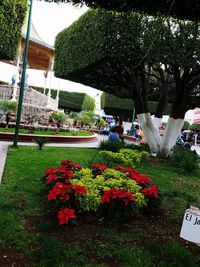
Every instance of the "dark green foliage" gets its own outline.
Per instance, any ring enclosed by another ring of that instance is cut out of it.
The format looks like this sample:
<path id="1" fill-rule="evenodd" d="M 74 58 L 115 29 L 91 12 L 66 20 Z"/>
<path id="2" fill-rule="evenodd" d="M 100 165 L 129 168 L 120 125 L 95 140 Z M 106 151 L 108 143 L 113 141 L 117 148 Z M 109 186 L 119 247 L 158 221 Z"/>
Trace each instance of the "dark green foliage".
<path id="1" fill-rule="evenodd" d="M 110 12 L 103 10 L 90 10 L 71 26 L 57 35 L 55 46 L 55 75 L 59 77 L 81 83 L 105 91 L 123 99 L 133 99 L 135 104 L 137 114 L 144 113 L 151 111 L 156 112 L 156 117 L 162 117 L 166 102 L 173 103 L 170 115 L 174 118 L 183 118 L 186 111 L 191 108 L 198 106 L 199 98 L 198 76 L 200 69 L 198 64 L 200 48 L 199 39 L 200 31 L 197 24 L 183 21 L 171 21 L 169 20 L 149 18 L 139 14 L 128 12 L 124 13 Z M 153 102 L 159 102 L 157 109 L 154 104 L 149 108 L 147 100 Z M 189 79 L 184 79 L 188 74 L 190 70 Z M 181 87 L 178 81 L 181 80 Z M 169 68 L 171 73 L 169 78 Z M 129 112 L 128 117 L 131 117 Z"/>
<path id="2" fill-rule="evenodd" d="M 95 107 L 95 100 L 90 96 L 84 93 L 72 92 L 63 91 L 59 91 L 59 108 L 62 108 L 66 110 L 67 111 L 80 111 L 85 110 L 89 111 L 89 110 L 93 111 Z M 53 98 L 56 98 L 57 92 L 57 90 L 53 89 L 51 92 Z M 34 89 L 40 92 L 43 92 L 44 88 L 34 87 Z M 46 90 L 46 95 L 48 92 L 48 90 Z"/>
<path id="3" fill-rule="evenodd" d="M 194 123 L 190 126 L 190 130 L 199 131 L 200 131 L 200 123 Z"/>
<path id="4" fill-rule="evenodd" d="M 99 7 L 111 10 L 124 11 L 134 10 L 135 11 L 144 12 L 150 15 L 156 15 L 161 14 L 165 16 L 173 16 L 182 19 L 199 20 L 200 5 L 199 1 L 195 0 L 178 0 L 174 1 L 164 0 L 139 0 L 141 1 L 133 0 L 44 0 L 50 2 L 58 2 L 78 4 L 84 4 L 84 2 L 87 6 L 94 7 Z"/>
<path id="5" fill-rule="evenodd" d="M 7 60 L 13 60 L 16 54 L 17 48 L 17 47 L 19 43 L 21 35 L 21 29 L 26 15 L 27 5 L 28 0 L 1 0 L 0 3 L 0 59 Z"/>
<path id="6" fill-rule="evenodd" d="M 104 140 L 106 141 L 101 141 L 99 147 L 100 150 L 104 150 L 108 151 L 117 152 L 122 148 L 124 148 L 125 144 L 123 141 L 114 141 Z"/>
<path id="7" fill-rule="evenodd" d="M 198 170 L 199 168 L 200 161 L 198 157 L 195 152 L 194 152 L 178 146 L 176 146 L 173 150 L 171 157 L 172 164 L 177 167 L 180 172 L 185 173 L 192 173 Z"/>
<path id="8" fill-rule="evenodd" d="M 190 127 L 190 123 L 188 121 L 184 121 L 184 126 L 183 124 L 182 130 L 188 130 Z"/>
<path id="9" fill-rule="evenodd" d="M 34 142 L 38 144 L 39 151 L 40 149 L 41 151 L 43 147 L 48 141 L 48 139 L 44 137 L 38 137 L 40 138 L 36 138 L 35 137 Z"/>
<path id="10" fill-rule="evenodd" d="M 119 98 L 111 94 L 107 93 L 103 93 L 101 96 L 101 108 L 104 109 L 105 113 L 110 115 L 117 116 L 124 120 L 123 118 L 132 120 L 133 112 L 134 106 L 135 108 L 134 101 L 130 99 L 127 99 Z M 158 102 L 149 101 L 148 103 L 150 112 L 153 114 L 155 114 Z M 164 112 L 164 114 L 169 114 L 170 112 L 171 104 L 168 104 L 165 109 Z"/>

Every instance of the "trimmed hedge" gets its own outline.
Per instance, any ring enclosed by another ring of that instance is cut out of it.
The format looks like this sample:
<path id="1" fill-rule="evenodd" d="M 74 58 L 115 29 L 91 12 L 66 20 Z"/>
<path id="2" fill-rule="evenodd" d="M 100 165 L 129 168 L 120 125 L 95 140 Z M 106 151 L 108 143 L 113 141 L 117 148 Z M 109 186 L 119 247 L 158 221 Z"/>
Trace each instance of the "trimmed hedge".
<path id="1" fill-rule="evenodd" d="M 72 92 L 63 91 L 59 91 L 59 108 L 61 108 L 67 111 L 76 111 L 78 112 L 84 110 L 90 111 L 89 110 L 93 111 L 95 108 L 95 100 L 90 96 L 84 93 Z M 57 90 L 53 89 L 51 92 L 52 98 L 54 98 L 55 99 L 57 94 Z M 34 89 L 43 93 L 43 88 L 33 87 Z M 46 95 L 48 92 L 48 90 L 46 90 Z"/>
<path id="2" fill-rule="evenodd" d="M 101 108 L 104 109 L 105 113 L 111 115 L 115 116 L 119 116 L 122 120 L 124 118 L 127 119 L 131 119 L 133 114 L 134 105 L 134 101 L 130 99 L 122 99 L 107 93 L 103 93 L 101 96 Z M 157 104 L 157 102 L 149 101 L 148 103 L 150 112 L 153 114 L 156 112 Z M 165 109 L 164 114 L 168 115 L 170 113 L 171 105 L 169 103 Z"/>
<path id="3" fill-rule="evenodd" d="M 190 123 L 188 121 L 184 121 L 184 126 L 183 124 L 182 130 L 188 130 L 190 127 Z"/>
<path id="4" fill-rule="evenodd" d="M 27 7 L 27 0 L 1 0 L 0 3 L 0 60 L 13 60 L 16 54 L 17 49 L 21 36 L 21 31 L 24 20 L 26 15 Z"/>
<path id="5" fill-rule="evenodd" d="M 200 123 L 193 123 L 190 127 L 189 129 L 195 131 L 200 131 Z"/>
<path id="6" fill-rule="evenodd" d="M 146 13 L 150 15 L 158 15 L 159 13 L 165 16 L 170 16 L 182 19 L 196 20 L 199 21 L 200 6 L 200 2 L 197 0 L 177 0 L 173 2 L 172 0 L 139 0 L 141 1 L 135 0 L 44 0 L 50 2 L 63 2 L 77 4 L 81 4 L 85 3 L 88 6 L 95 7 L 99 7 L 111 10 L 126 11 L 132 10 Z"/>
<path id="7" fill-rule="evenodd" d="M 142 39 L 143 33 L 145 30 L 145 21 L 148 19 L 137 14 L 133 15 L 132 13 L 122 14 L 110 12 L 103 10 L 90 10 L 68 28 L 57 35 L 55 45 L 55 65 L 54 63 L 55 76 L 81 83 L 106 92 L 112 92 L 112 94 L 125 98 L 130 98 L 130 77 L 127 78 L 129 71 L 127 65 L 127 58 L 138 58 L 138 55 L 143 56 L 144 52 L 146 52 L 149 46 L 149 41 L 142 45 L 139 43 L 134 47 L 132 46 L 137 35 L 137 40 Z M 122 69 L 125 73 L 125 79 L 121 78 L 123 74 Z"/>

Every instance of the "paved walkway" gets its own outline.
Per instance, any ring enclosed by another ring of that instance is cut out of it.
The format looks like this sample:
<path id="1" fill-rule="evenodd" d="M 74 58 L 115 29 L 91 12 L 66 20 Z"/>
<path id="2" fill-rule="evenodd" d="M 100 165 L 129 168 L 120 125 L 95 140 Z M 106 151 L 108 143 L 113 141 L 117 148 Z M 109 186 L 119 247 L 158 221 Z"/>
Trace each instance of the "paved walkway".
<path id="1" fill-rule="evenodd" d="M 98 141 L 94 142 L 80 143 L 50 143 L 45 145 L 45 146 L 56 147 L 65 147 L 84 148 L 98 148 L 99 144 L 100 141 L 103 140 L 107 139 L 107 136 L 99 135 L 98 136 Z M 0 141 L 0 184 L 2 179 L 5 164 L 7 155 L 8 147 L 8 146 L 13 144 L 13 142 L 9 141 Z M 18 142 L 18 145 L 21 146 L 37 146 L 37 144 L 29 142 Z M 195 149 L 198 155 L 200 155 L 200 146 L 193 146 L 192 149 L 193 150 Z"/>

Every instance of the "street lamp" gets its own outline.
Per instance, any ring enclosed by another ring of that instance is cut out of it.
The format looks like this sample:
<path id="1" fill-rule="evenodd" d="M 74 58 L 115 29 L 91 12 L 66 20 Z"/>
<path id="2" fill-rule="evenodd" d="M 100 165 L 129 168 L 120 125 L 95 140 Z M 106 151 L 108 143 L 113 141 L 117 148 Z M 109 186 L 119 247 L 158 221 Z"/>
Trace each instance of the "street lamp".
<path id="1" fill-rule="evenodd" d="M 22 75 L 20 84 L 20 88 L 18 104 L 17 116 L 16 123 L 14 139 L 13 146 L 16 147 L 17 147 L 19 133 L 20 121 L 21 117 L 23 100 L 24 90 L 25 81 L 27 64 L 28 50 L 30 34 L 31 23 L 32 7 L 33 0 L 29 0 L 29 8 L 28 19 L 27 32 L 26 36 L 25 49 L 23 61 L 22 70 Z"/>

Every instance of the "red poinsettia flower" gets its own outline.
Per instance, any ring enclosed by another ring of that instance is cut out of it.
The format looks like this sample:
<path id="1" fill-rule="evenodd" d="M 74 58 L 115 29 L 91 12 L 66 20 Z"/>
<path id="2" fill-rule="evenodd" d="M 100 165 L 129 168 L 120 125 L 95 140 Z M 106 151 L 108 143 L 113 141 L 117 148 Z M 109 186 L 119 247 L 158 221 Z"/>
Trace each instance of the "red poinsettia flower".
<path id="1" fill-rule="evenodd" d="M 132 174 L 131 177 L 131 179 L 135 180 L 138 185 L 145 184 L 150 184 L 151 182 L 151 178 L 149 176 L 142 174 Z"/>
<path id="2" fill-rule="evenodd" d="M 121 189 L 108 189 L 110 190 L 106 190 L 102 196 L 101 199 L 102 204 L 107 203 L 105 202 L 110 203 L 111 200 L 114 199 L 121 198 L 119 199 L 124 199 L 125 203 L 125 205 L 127 205 L 131 202 L 135 200 L 134 196 L 133 196 L 132 192 L 126 192 L 125 190 Z"/>
<path id="3" fill-rule="evenodd" d="M 53 174 L 54 174 L 58 171 L 57 170 L 56 168 L 49 168 L 44 171 L 46 175 Z"/>
<path id="4" fill-rule="evenodd" d="M 114 191 L 114 189 L 110 189 L 103 192 L 105 193 L 101 196 L 101 200 L 102 204 L 107 203 L 105 202 L 110 203 L 113 191 Z"/>
<path id="5" fill-rule="evenodd" d="M 67 224 L 68 224 L 69 219 L 72 218 L 76 218 L 76 215 L 74 214 L 75 210 L 73 209 L 66 208 L 63 210 L 58 211 L 58 215 L 59 223 L 60 225 Z"/>
<path id="6" fill-rule="evenodd" d="M 67 170 L 65 165 L 61 165 L 59 168 L 60 173 L 62 173 L 66 171 Z"/>
<path id="7" fill-rule="evenodd" d="M 159 190 L 157 187 L 158 186 L 153 185 L 148 188 L 143 189 L 142 192 L 144 195 L 156 198 L 157 199 L 158 198 L 158 194 Z"/>
<path id="8" fill-rule="evenodd" d="M 131 177 L 135 174 L 138 174 L 138 171 L 136 169 L 132 168 L 125 168 L 124 167 L 123 172 L 129 174 L 130 178 Z"/>
<path id="9" fill-rule="evenodd" d="M 71 170 L 67 170 L 63 172 L 62 175 L 64 178 L 72 178 L 73 176 L 73 172 Z"/>
<path id="10" fill-rule="evenodd" d="M 87 191 L 83 186 L 79 185 L 75 185 L 73 188 L 74 192 L 75 195 L 79 195 L 77 194 L 82 195 L 87 195 Z"/>
<path id="11" fill-rule="evenodd" d="M 67 165 L 73 161 L 69 160 L 63 160 L 59 163 L 62 165 Z"/>
<path id="12" fill-rule="evenodd" d="M 104 170 L 108 168 L 106 165 L 100 164 L 93 164 L 90 166 L 94 169 L 97 169 Z"/>
<path id="13" fill-rule="evenodd" d="M 118 170 L 124 172 L 124 167 L 122 166 L 115 166 L 115 168 L 113 169 Z"/>
<path id="14" fill-rule="evenodd" d="M 57 182 L 52 189 L 52 190 L 49 191 L 48 197 L 48 201 L 53 200 L 51 199 L 56 200 L 57 195 L 63 195 L 67 193 L 67 186 L 62 183 L 58 182 Z"/>
<path id="15" fill-rule="evenodd" d="M 56 174 L 52 173 L 48 175 L 47 178 L 47 182 L 49 183 L 53 181 L 53 180 L 57 180 L 58 178 L 58 176 Z"/>
<path id="16" fill-rule="evenodd" d="M 79 170 L 83 168 L 78 164 L 79 163 L 74 162 L 73 161 L 72 167 L 73 165 L 74 170 Z"/>

